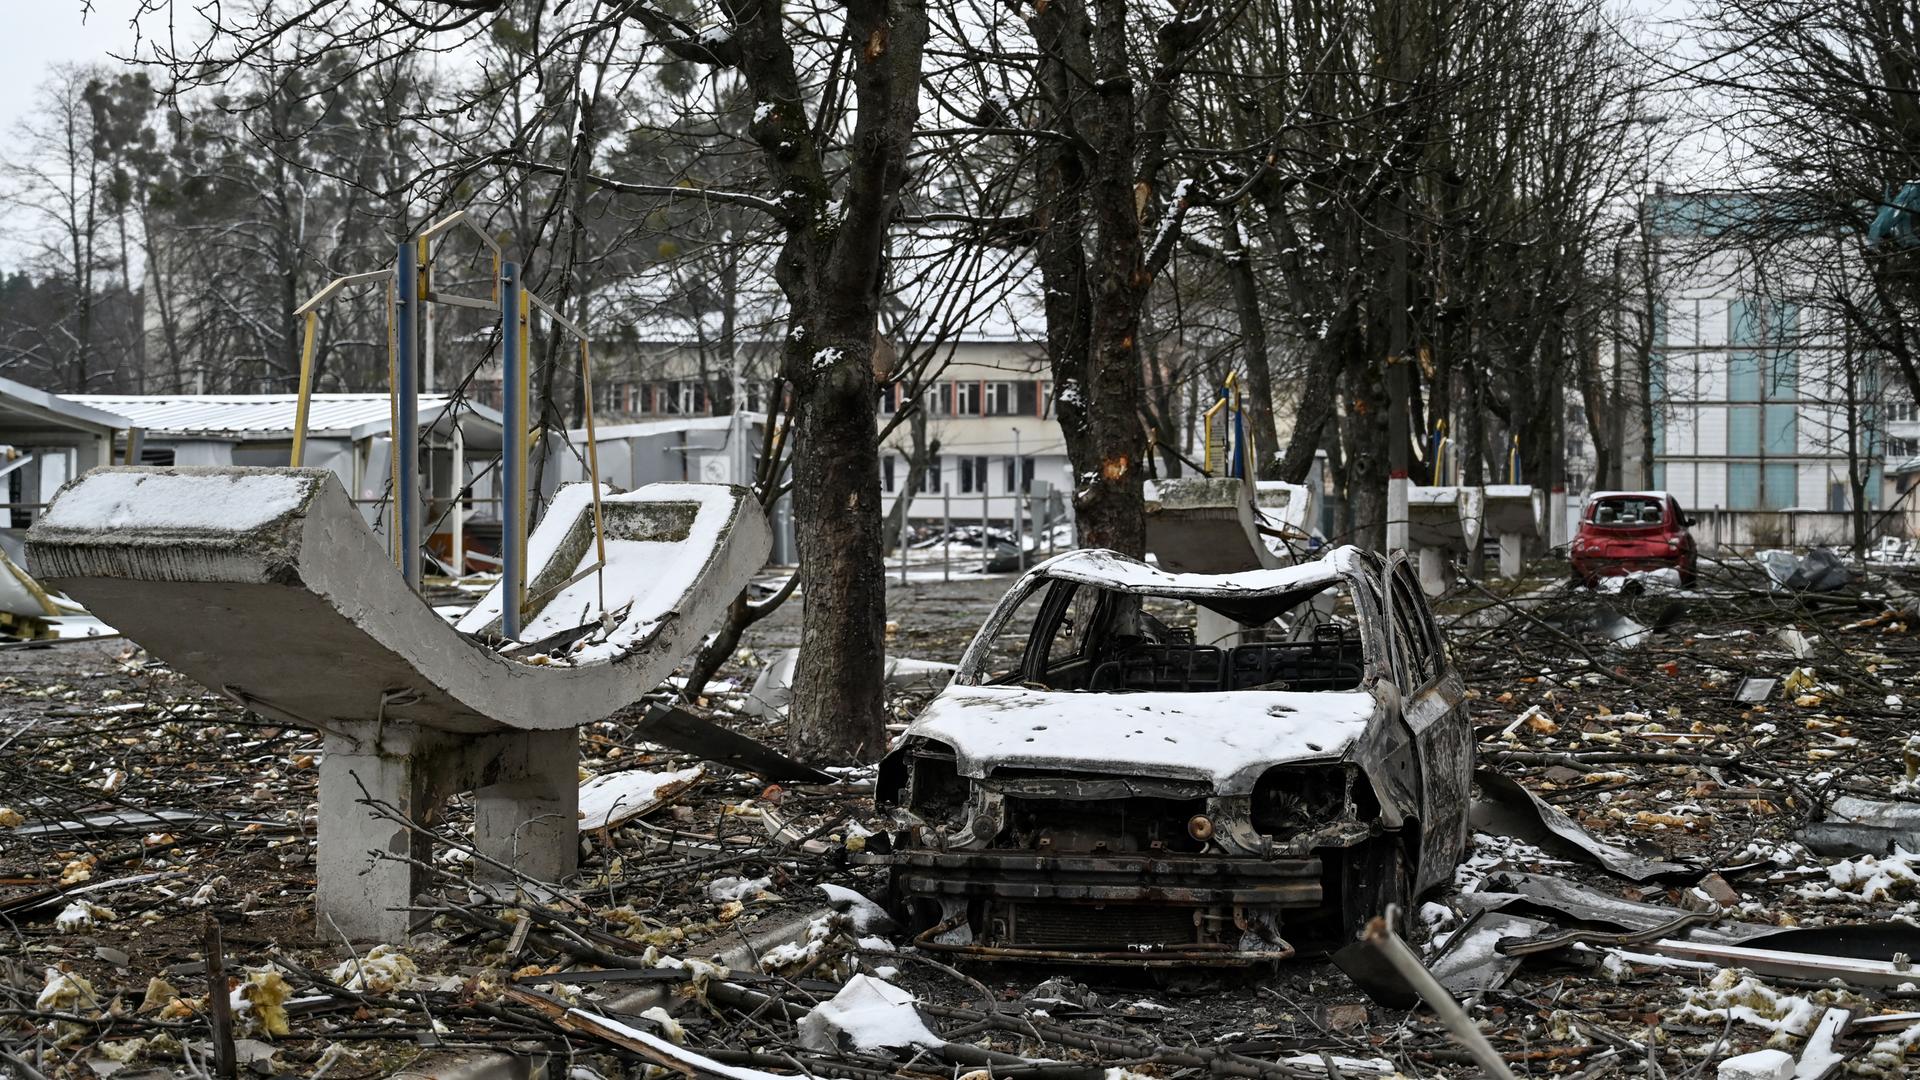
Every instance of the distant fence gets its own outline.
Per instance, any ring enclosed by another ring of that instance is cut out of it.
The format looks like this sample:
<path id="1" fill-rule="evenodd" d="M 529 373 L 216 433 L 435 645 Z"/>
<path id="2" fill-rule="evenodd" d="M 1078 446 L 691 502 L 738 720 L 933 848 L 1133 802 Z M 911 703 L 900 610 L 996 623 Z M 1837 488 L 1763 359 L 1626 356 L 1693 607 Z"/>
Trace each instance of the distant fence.
<path id="1" fill-rule="evenodd" d="M 1817 546 L 1848 547 L 1853 543 L 1854 523 L 1851 512 L 1803 510 L 1759 511 L 1692 510 L 1694 538 L 1703 548 L 1747 550 L 1777 547 L 1786 548 Z M 1870 545 L 1883 536 L 1906 538 L 1920 535 L 1920 515 L 1906 510 L 1882 517 L 1882 510 L 1869 511 L 1868 526 L 1878 525 L 1867 538 Z"/>

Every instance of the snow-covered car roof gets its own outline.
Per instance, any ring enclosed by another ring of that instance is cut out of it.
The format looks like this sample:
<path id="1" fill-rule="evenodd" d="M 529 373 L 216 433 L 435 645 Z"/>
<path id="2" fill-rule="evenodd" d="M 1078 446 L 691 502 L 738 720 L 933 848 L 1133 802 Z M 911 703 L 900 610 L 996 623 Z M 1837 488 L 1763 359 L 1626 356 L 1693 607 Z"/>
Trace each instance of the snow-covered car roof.
<path id="1" fill-rule="evenodd" d="M 1174 573 L 1108 549 L 1080 549 L 1064 553 L 1035 566 L 1012 592 L 1024 596 L 1045 581 L 1066 581 L 1147 596 L 1184 599 L 1246 623 L 1264 623 L 1308 597 L 1365 568 L 1363 551 L 1349 544 L 1330 551 L 1319 559 L 1290 566 L 1222 574 Z"/>
<path id="2" fill-rule="evenodd" d="M 1347 544 L 1329 552 L 1320 559 L 1284 567 L 1221 574 L 1173 573 L 1109 549 L 1080 549 L 1066 552 L 1036 566 L 1028 577 L 1071 581 L 1140 594 L 1198 599 L 1232 597 L 1248 599 L 1295 594 L 1324 587 L 1362 566 L 1360 549 Z"/>
<path id="3" fill-rule="evenodd" d="M 1589 503 L 1610 498 L 1629 497 L 1652 498 L 1664 501 L 1671 498 L 1669 492 L 1662 490 L 1618 490 L 1596 491 L 1589 495 L 1587 500 Z"/>

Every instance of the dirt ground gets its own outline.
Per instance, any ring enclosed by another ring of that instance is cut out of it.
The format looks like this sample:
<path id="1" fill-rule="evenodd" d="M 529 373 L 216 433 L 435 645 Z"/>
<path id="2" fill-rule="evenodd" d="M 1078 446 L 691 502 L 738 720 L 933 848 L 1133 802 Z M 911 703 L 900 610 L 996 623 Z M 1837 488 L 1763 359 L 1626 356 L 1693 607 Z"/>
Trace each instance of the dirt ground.
<path id="1" fill-rule="evenodd" d="M 439 888 L 422 905 L 413 939 L 377 953 L 357 952 L 314 926 L 311 904 L 317 737 L 247 715 L 119 640 L 0 651 L 0 1075 L 138 1076 L 209 1071 L 205 930 L 219 924 L 247 1067 L 264 1074 L 382 1077 L 462 1047 L 557 1053 L 562 1067 L 613 1077 L 661 1063 L 661 1051 L 629 1035 L 584 1031 L 567 1007 L 604 1014 L 642 979 L 671 983 L 662 1013 L 621 1021 L 706 1056 L 690 1076 L 758 1069 L 863 1080 L 967 1072 L 1073 1080 L 1119 1069 L 1150 1076 L 1476 1075 L 1466 1050 L 1429 1010 L 1381 1006 L 1326 960 L 1290 962 L 1262 972 L 1151 974 L 1001 965 L 956 969 L 895 942 L 855 908 L 829 917 L 823 883 L 881 896 L 881 870 L 856 864 L 867 833 L 880 831 L 858 770 L 834 786 L 771 785 L 714 766 L 695 790 L 646 817 L 589 837 L 581 874 L 558 894 L 487 895 L 473 888 L 457 850 L 442 852 Z M 1918 764 L 1908 701 L 1920 702 L 1920 646 L 1889 596 L 1920 575 L 1887 566 L 1842 593 L 1813 597 L 1772 591 L 1753 565 L 1714 566 L 1698 589 L 1605 596 L 1564 588 L 1561 568 L 1544 562 L 1529 580 L 1445 597 L 1451 652 L 1470 685 L 1480 764 L 1513 779 L 1595 835 L 1682 869 L 1640 882 L 1510 835 L 1477 834 L 1453 889 L 1425 898 L 1411 936 L 1432 951 L 1512 872 L 1541 874 L 1682 912 L 1716 899 L 1719 926 L 1911 925 L 1920 904 L 1920 858 L 1815 856 L 1794 838 L 1840 795 L 1903 799 Z M 1774 1045 L 1798 1056 L 1829 1006 L 1862 1018 L 1920 1008 L 1920 988 L 1724 973 L 1626 946 L 1581 945 L 1530 956 L 1508 982 L 1470 997 L 1469 1012 L 1516 1074 L 1695 1075 L 1725 1055 Z M 858 972 L 878 972 L 913 994 L 948 1054 L 802 1046 L 795 1020 Z M 1011 577 L 943 581 L 890 585 L 891 653 L 953 661 Z M 635 739 L 637 707 L 581 732 L 584 773 L 698 764 Z M 1838 1043 L 1852 1075 L 1901 1075 L 1920 1028 L 1889 1021 Z M 778 977 L 710 972 L 690 963 L 819 914 L 798 944 L 761 959 Z M 800 635 L 797 602 L 755 627 L 724 677 L 736 691 Z M 1734 699 L 1746 676 L 1780 679 L 1764 702 Z M 739 729 L 777 744 L 780 724 L 738 717 Z M 704 703 L 725 716 L 739 698 L 718 685 Z M 443 831 L 457 840 L 466 809 L 455 801 Z M 903 720 L 922 702 L 893 702 Z"/>

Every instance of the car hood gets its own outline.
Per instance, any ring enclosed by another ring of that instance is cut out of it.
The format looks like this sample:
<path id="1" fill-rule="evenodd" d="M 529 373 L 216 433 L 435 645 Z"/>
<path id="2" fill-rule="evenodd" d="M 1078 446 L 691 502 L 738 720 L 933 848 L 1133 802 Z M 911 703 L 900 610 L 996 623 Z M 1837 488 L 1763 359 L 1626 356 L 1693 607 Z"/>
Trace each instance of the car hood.
<path id="1" fill-rule="evenodd" d="M 1267 766 L 1295 761 L 1340 758 L 1362 735 L 1378 712 L 1376 699 L 1369 692 L 1285 692 L 1281 691 L 1093 693 L 1037 690 L 1010 686 L 948 686 L 905 734 L 937 740 L 954 748 L 960 773 L 978 779 L 994 768 L 1009 767 L 1206 780 L 1221 794 L 1248 793 Z"/>

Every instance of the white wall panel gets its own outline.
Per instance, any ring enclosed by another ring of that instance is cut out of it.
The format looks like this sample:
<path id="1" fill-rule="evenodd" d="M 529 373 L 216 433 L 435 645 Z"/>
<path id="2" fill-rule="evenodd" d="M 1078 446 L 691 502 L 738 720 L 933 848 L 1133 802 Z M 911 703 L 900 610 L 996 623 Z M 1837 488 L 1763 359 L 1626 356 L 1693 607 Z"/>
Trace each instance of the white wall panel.
<path id="1" fill-rule="evenodd" d="M 1685 508 L 1717 509 L 1724 508 L 1726 501 L 1726 468 L 1724 462 L 1703 462 L 1697 465 L 1697 476 L 1693 503 L 1681 502 Z"/>

